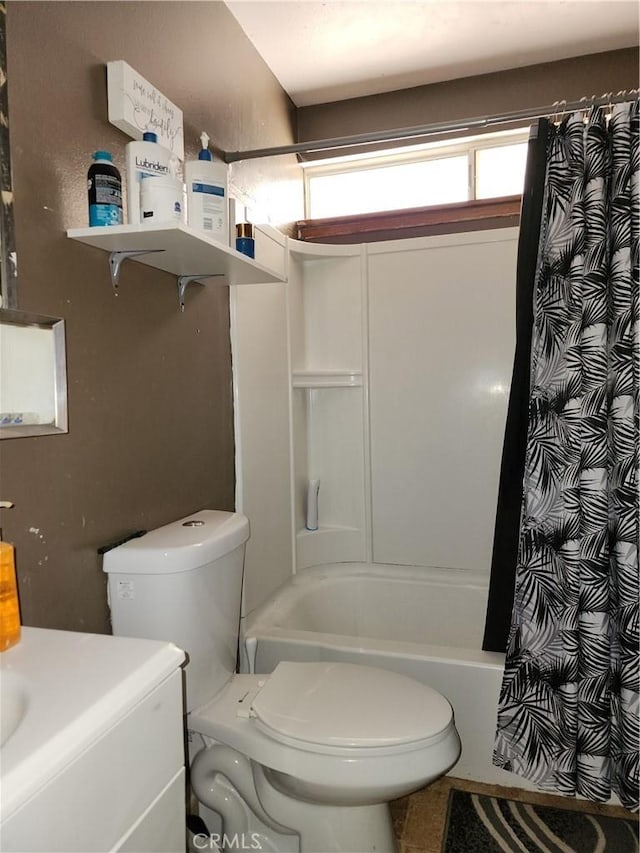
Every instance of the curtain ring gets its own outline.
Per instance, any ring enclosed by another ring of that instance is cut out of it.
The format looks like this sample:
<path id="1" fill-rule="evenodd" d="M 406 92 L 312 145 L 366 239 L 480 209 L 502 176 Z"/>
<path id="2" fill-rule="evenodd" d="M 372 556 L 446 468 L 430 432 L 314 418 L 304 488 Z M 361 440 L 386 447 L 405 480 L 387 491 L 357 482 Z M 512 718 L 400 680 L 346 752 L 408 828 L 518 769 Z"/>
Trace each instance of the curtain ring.
<path id="1" fill-rule="evenodd" d="M 612 91 L 607 94 L 608 102 L 607 111 L 605 115 L 605 123 L 607 128 L 612 117 L 613 109 L 613 105 L 612 101 L 614 96 Z"/>
<path id="2" fill-rule="evenodd" d="M 594 94 L 589 98 L 590 104 L 588 112 L 585 118 L 585 125 L 589 123 L 590 120 L 592 120 L 597 108 L 596 103 L 599 97 Z"/>
<path id="3" fill-rule="evenodd" d="M 628 90 L 624 89 L 616 93 L 616 99 L 623 102 L 628 102 L 630 108 L 631 103 L 633 99 L 633 95 L 637 96 L 638 90 L 634 89 Z"/>
<path id="4" fill-rule="evenodd" d="M 590 110 L 592 106 L 595 96 L 592 95 L 591 98 L 584 96 L 580 99 L 580 103 L 585 102 L 584 108 L 582 109 L 583 115 L 583 123 L 586 124 L 588 123 Z"/>
<path id="5" fill-rule="evenodd" d="M 564 114 L 567 103 L 566 99 L 564 99 L 559 101 L 555 101 L 552 106 L 554 110 L 553 115 L 551 120 L 554 125 L 558 126 L 561 122 L 562 117 Z M 562 106 L 564 103 L 564 109 Z"/>
<path id="6" fill-rule="evenodd" d="M 566 111 L 567 103 L 566 99 L 562 99 L 559 103 L 561 109 L 560 110 L 559 123 L 560 123 L 566 114 Z"/>

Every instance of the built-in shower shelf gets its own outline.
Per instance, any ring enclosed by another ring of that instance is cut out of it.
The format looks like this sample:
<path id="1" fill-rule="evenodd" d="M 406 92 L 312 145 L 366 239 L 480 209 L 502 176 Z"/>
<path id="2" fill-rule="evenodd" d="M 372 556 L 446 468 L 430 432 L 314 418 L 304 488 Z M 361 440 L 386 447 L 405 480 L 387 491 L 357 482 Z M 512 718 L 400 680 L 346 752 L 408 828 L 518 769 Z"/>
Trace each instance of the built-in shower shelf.
<path id="1" fill-rule="evenodd" d="M 364 533 L 362 529 L 351 526 L 329 525 L 322 525 L 316 530 L 309 530 L 305 528 L 298 531 L 296 537 L 297 569 L 326 563 L 356 561 L 363 559 L 364 547 Z"/>
<path id="2" fill-rule="evenodd" d="M 340 370 L 294 371 L 292 377 L 292 383 L 294 388 L 305 388 L 310 389 L 356 387 L 361 387 L 363 383 L 362 371 L 356 370 L 338 369 Z"/>
<path id="3" fill-rule="evenodd" d="M 307 528 L 302 528 L 297 535 L 299 538 L 319 536 L 330 533 L 347 533 L 359 532 L 359 529 L 355 527 L 340 525 L 322 525 L 313 531 Z"/>

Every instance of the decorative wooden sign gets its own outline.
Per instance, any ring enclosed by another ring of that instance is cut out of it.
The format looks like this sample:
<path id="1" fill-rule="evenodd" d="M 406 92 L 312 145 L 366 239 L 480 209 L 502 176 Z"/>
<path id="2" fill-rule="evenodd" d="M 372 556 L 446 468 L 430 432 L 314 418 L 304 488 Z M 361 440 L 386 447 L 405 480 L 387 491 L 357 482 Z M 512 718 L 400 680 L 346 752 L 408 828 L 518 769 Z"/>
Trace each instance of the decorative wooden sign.
<path id="1" fill-rule="evenodd" d="M 123 60 L 107 62 L 108 110 L 109 121 L 131 137 L 140 140 L 145 131 L 152 131 L 157 134 L 159 143 L 174 153 L 180 160 L 184 160 L 183 121 L 182 111 Z"/>

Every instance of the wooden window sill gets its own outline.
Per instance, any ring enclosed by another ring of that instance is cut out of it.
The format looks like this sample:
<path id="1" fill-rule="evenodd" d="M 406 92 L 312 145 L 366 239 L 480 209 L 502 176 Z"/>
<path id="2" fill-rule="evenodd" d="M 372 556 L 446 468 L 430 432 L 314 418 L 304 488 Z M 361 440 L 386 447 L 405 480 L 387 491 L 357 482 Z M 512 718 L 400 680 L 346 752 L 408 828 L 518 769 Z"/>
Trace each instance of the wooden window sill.
<path id="1" fill-rule="evenodd" d="M 297 239 L 314 242 L 359 242 L 386 239 L 399 239 L 405 236 L 463 230 L 471 230 L 486 227 L 506 227 L 518 224 L 521 202 L 521 195 L 470 201 L 452 204 L 329 218 L 302 220 L 296 223 Z"/>

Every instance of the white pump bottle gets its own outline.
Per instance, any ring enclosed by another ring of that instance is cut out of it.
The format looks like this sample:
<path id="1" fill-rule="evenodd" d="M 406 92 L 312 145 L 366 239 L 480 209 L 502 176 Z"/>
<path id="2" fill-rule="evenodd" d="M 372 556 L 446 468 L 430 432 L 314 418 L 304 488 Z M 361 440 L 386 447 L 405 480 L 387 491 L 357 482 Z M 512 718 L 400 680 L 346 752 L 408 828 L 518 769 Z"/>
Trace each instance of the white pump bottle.
<path id="1" fill-rule="evenodd" d="M 202 146 L 197 160 L 188 161 L 185 165 L 185 179 L 187 191 L 187 221 L 190 226 L 204 231 L 210 237 L 228 246 L 229 242 L 228 209 L 228 170 L 226 164 L 219 160 L 214 160 L 208 148 L 209 136 L 204 132 L 200 136 Z"/>

